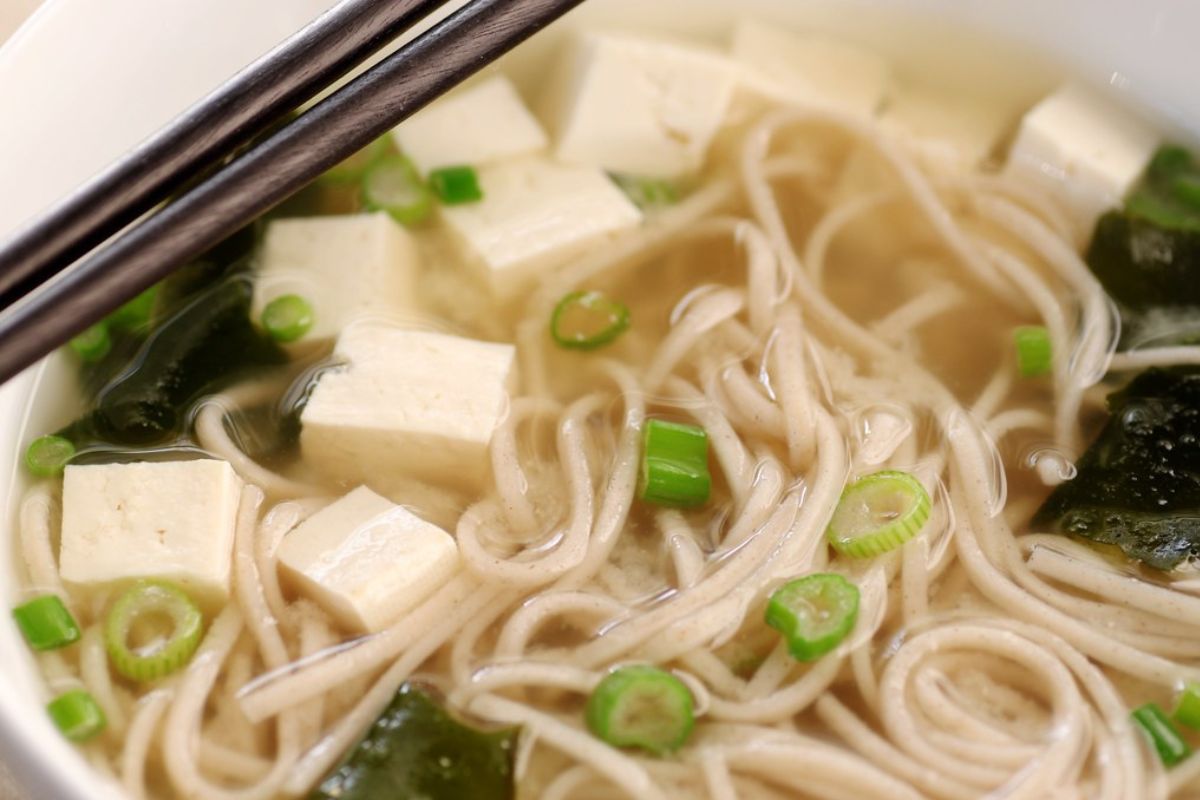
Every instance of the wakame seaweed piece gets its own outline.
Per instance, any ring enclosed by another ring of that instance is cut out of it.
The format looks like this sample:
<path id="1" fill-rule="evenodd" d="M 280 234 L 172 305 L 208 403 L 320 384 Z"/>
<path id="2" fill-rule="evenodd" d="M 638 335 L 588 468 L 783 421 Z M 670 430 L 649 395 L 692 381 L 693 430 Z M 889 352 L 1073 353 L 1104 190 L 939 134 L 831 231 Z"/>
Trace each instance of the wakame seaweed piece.
<path id="1" fill-rule="evenodd" d="M 1167 229 L 1131 214 L 1123 212 L 1108 212 L 1099 220 L 1086 256 L 1087 263 L 1108 294 L 1125 309 L 1141 312 L 1154 308 L 1200 306 L 1200 231 Z"/>
<path id="2" fill-rule="evenodd" d="M 310 796 L 311 800 L 501 800 L 515 797 L 514 758 L 519 728 L 486 732 L 469 727 L 455 719 L 423 690 L 406 683 L 341 765 L 328 775 Z"/>
<path id="3" fill-rule="evenodd" d="M 1170 569 L 1186 559 L 1200 557 L 1200 368 L 1148 369 L 1107 399 L 1111 418 L 1077 463 L 1077 477 L 1056 487 L 1033 519 L 1036 526 L 1118 546 L 1128 556 L 1159 569 Z"/>
<path id="4" fill-rule="evenodd" d="M 248 280 L 232 278 L 199 295 L 151 332 L 126 369 L 98 393 L 95 406 L 86 416 L 61 433 L 78 445 L 90 439 L 113 444 L 142 446 L 169 442 L 183 433 L 185 411 L 198 397 L 222 388 L 251 371 L 287 363 L 287 354 L 252 324 L 249 317 L 251 286 Z"/>

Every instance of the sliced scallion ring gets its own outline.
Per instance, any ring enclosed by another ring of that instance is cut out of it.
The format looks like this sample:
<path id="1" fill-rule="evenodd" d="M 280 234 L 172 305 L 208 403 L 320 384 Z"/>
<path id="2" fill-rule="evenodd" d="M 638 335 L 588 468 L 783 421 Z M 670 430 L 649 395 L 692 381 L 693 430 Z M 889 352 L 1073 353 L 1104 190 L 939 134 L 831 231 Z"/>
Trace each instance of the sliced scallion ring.
<path id="1" fill-rule="evenodd" d="M 636 747 L 659 755 L 676 750 L 688 740 L 694 726 L 694 702 L 691 692 L 681 680 L 671 673 L 650 665 L 630 665 L 615 669 L 598 684 L 587 701 L 585 716 L 588 727 L 597 737 L 615 747 Z"/>
<path id="2" fill-rule="evenodd" d="M 792 580 L 776 589 L 769 598 L 765 616 L 766 623 L 782 633 L 792 656 L 800 661 L 811 661 L 821 657 L 839 645 L 853 628 L 857 619 L 860 595 L 858 588 L 842 576 L 834 573 L 819 573 Z"/>
<path id="3" fill-rule="evenodd" d="M 570 349 L 591 350 L 610 343 L 630 326 L 629 307 L 599 291 L 577 291 L 565 295 L 556 306 L 552 314 L 550 328 L 552 337 L 558 345 Z"/>
<path id="4" fill-rule="evenodd" d="M 901 546 L 916 535 L 928 520 L 931 508 L 930 498 L 921 483 L 912 475 L 903 471 L 885 470 L 861 477 L 844 490 L 827 529 L 827 537 L 831 545 L 841 554 L 857 558 L 873 557 Z"/>
<path id="5" fill-rule="evenodd" d="M 166 581 L 139 581 L 117 600 L 109 612 L 104 629 L 106 648 L 115 669 L 125 677 L 141 682 L 157 680 L 177 670 L 189 661 L 200 643 L 203 621 L 199 608 L 180 588 Z M 156 617 L 166 619 L 170 626 L 170 633 L 142 647 L 131 647 L 130 638 L 139 624 L 146 624 Z"/>
<path id="6" fill-rule="evenodd" d="M 402 155 L 390 155 L 379 160 L 366 172 L 362 183 L 363 197 L 366 207 L 372 211 L 383 210 L 403 225 L 412 225 L 423 221 L 429 214 L 433 206 L 433 194 L 421 179 L 414 165 Z"/>

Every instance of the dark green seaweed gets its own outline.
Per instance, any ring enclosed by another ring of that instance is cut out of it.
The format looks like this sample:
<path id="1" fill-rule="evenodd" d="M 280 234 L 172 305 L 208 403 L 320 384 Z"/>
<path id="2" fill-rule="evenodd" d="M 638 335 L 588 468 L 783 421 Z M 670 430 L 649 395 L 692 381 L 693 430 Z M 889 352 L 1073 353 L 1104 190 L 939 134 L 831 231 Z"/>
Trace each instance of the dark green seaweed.
<path id="1" fill-rule="evenodd" d="M 1051 530 L 1117 546 L 1128 556 L 1163 571 L 1200 555 L 1200 368 L 1148 369 L 1108 399 L 1110 419 L 1077 464 L 1078 476 L 1056 488 L 1033 519 L 1035 524 Z"/>
<path id="2" fill-rule="evenodd" d="M 451 717 L 426 691 L 406 683 L 344 762 L 331 773 L 310 796 L 311 800 L 508 800 L 515 796 L 513 764 L 518 728 L 486 732 L 469 727 Z"/>
<path id="3" fill-rule="evenodd" d="M 182 435 L 187 426 L 186 411 L 200 396 L 216 391 L 257 370 L 287 363 L 286 353 L 250 322 L 251 285 L 247 279 L 235 276 L 199 294 L 153 330 L 121 371 L 97 392 L 93 409 L 61 432 L 81 450 L 101 444 L 140 447 L 173 443 Z"/>

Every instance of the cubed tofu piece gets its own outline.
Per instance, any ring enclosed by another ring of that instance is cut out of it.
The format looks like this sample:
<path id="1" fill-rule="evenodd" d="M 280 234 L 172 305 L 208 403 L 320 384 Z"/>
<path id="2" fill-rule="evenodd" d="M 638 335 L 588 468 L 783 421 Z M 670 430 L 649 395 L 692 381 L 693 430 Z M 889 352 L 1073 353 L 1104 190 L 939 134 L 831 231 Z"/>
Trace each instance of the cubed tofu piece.
<path id="1" fill-rule="evenodd" d="M 591 167 L 562 164 L 543 157 L 530 157 L 481 168 L 478 175 L 484 197 L 480 202 L 443 207 L 440 212 L 445 222 L 470 253 L 470 259 L 483 273 L 492 291 L 499 297 L 510 296 L 526 286 L 539 272 L 558 266 L 612 236 L 637 226 L 643 218 L 640 211 L 601 170 Z"/>
<path id="2" fill-rule="evenodd" d="M 933 165 L 954 169 L 970 169 L 979 165 L 989 157 L 1013 123 L 1005 104 L 977 99 L 963 92 L 950 92 L 922 86 L 906 86 L 895 89 L 880 119 L 884 129 L 907 140 L 921 158 Z"/>
<path id="3" fill-rule="evenodd" d="M 344 365 L 322 372 L 301 415 L 301 450 L 304 458 L 331 478 L 347 485 L 365 484 L 387 493 L 400 476 L 479 483 L 487 473 L 489 440 L 506 410 L 514 373 L 515 350 L 511 345 L 484 342 L 438 333 L 370 324 L 350 326 L 339 337 L 334 356 Z"/>
<path id="4" fill-rule="evenodd" d="M 282 573 L 297 588 L 352 631 L 372 633 L 386 628 L 424 601 L 459 569 L 457 542 L 447 532 L 362 486 L 305 520 L 284 538 L 277 552 Z"/>
<path id="5" fill-rule="evenodd" d="M 619 34 L 589 33 L 574 41 L 551 105 L 557 137 L 556 154 L 560 160 L 632 175 L 671 178 L 693 173 L 702 167 L 710 143 L 722 123 L 736 84 L 737 72 L 731 62 L 721 54 L 698 47 Z"/>
<path id="6" fill-rule="evenodd" d="M 798 34 L 753 20 L 741 20 L 735 25 L 730 53 L 742 69 L 743 87 L 773 101 L 869 117 L 879 109 L 888 91 L 891 70 L 887 61 L 875 52 L 844 42 L 816 36 Z"/>
<path id="7" fill-rule="evenodd" d="M 212 605 L 226 600 L 230 590 L 231 556 L 242 482 L 227 461 L 202 459 L 183 461 L 67 466 L 64 477 L 60 567 L 64 581 L 82 588 L 102 588 L 139 578 L 159 578 L 178 583 L 199 601 Z"/>
<path id="8" fill-rule="evenodd" d="M 260 256 L 253 300 L 253 316 L 257 320 L 267 303 L 282 295 L 297 294 L 309 301 L 314 309 L 314 323 L 305 340 L 330 339 L 355 319 L 375 318 L 398 322 L 416 317 L 416 283 L 420 262 L 415 239 L 386 213 L 378 213 L 274 220 L 268 225 Z"/>
<path id="9" fill-rule="evenodd" d="M 1097 216 L 1108 209 L 1118 206 L 1149 162 L 1159 138 L 1152 128 L 1092 90 L 1069 83 L 1044 99 L 1024 116 L 1016 139 L 1009 153 L 1006 169 L 1008 174 L 1043 187 L 1060 200 L 1075 216 L 1080 225 L 1089 232 Z"/>
<path id="10" fill-rule="evenodd" d="M 440 167 L 456 165 L 482 165 L 539 152 L 547 147 L 548 141 L 544 130 L 527 108 L 510 82 L 502 76 L 496 76 L 430 105 L 396 128 L 393 136 L 399 148 L 407 155 L 423 175 Z"/>

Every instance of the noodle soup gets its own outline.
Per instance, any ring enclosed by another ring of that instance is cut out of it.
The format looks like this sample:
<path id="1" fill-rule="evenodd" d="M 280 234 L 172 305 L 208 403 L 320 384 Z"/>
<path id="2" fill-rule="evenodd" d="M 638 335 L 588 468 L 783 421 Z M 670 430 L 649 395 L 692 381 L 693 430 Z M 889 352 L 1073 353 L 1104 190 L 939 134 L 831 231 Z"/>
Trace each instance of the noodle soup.
<path id="1" fill-rule="evenodd" d="M 1200 165 L 1151 126 L 1086 86 L 1035 77 L 974 92 L 904 73 L 877 50 L 746 18 L 717 40 L 587 27 L 552 52 L 534 49 L 435 104 L 73 342 L 60 359 L 78 405 L 30 426 L 21 459 L 32 480 L 18 503 L 17 545 L 26 583 L 13 612 L 45 675 L 50 717 L 131 798 L 620 797 L 1186 797 L 1198 765 L 1189 752 L 1200 707 L 1195 631 L 1200 377 L 1194 339 L 1200 268 Z"/>

